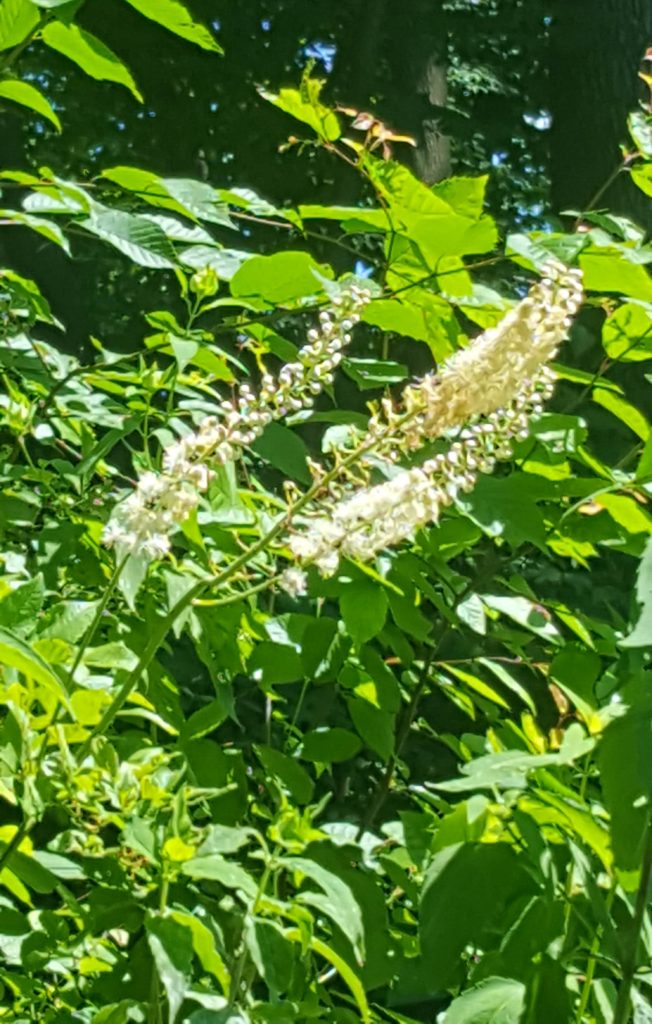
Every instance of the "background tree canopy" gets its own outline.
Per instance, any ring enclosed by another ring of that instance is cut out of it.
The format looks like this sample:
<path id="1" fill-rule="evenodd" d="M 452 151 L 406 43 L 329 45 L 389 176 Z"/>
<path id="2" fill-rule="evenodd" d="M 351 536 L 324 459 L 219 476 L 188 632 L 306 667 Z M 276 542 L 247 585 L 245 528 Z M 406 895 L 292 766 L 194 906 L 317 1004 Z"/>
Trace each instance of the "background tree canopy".
<path id="1" fill-rule="evenodd" d="M 196 0 L 0 0 L 0 116 L 2 127 L 0 254 L 0 1021 L 96 1024 L 298 1024 L 305 1021 L 465 1024 L 642 1024 L 652 1018 L 651 836 L 652 442 L 650 433 L 652 113 L 652 8 L 646 0 L 367 0 L 226 4 Z"/>

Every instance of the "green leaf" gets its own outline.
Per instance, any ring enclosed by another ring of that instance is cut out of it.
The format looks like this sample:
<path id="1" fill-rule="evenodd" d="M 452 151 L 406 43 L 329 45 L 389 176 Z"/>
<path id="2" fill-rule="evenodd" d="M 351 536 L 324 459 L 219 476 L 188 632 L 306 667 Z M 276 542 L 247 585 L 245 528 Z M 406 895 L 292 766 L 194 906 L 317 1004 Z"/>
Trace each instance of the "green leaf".
<path id="1" fill-rule="evenodd" d="M 506 750 L 474 758 L 461 767 L 462 777 L 446 782 L 432 783 L 428 786 L 447 792 L 461 792 L 492 788 L 509 789 L 526 788 L 528 774 L 536 769 L 573 763 L 591 751 L 595 745 L 595 741 L 585 735 L 583 727 L 578 723 L 574 723 L 566 729 L 560 751 L 542 754 L 531 754 L 525 751 L 515 750 Z"/>
<path id="2" fill-rule="evenodd" d="M 114 641 L 99 646 L 86 648 L 83 658 L 84 664 L 102 668 L 132 670 L 138 662 L 138 656 L 121 641 Z"/>
<path id="3" fill-rule="evenodd" d="M 252 446 L 252 450 L 263 459 L 282 472 L 286 476 L 305 484 L 309 484 L 312 479 L 307 463 L 308 449 L 299 435 L 284 425 L 273 422 L 266 427 L 263 433 Z"/>
<path id="4" fill-rule="evenodd" d="M 457 501 L 460 508 L 489 536 L 503 538 L 515 548 L 526 541 L 544 548 L 546 540 L 546 530 L 544 517 L 537 503 L 556 494 L 554 487 L 550 481 L 525 473 L 514 473 L 505 477 L 481 476 L 472 492 L 468 494 L 459 493 Z"/>
<path id="5" fill-rule="evenodd" d="M 428 971 L 431 991 L 448 987 L 460 965 L 460 957 L 468 945 L 482 948 L 485 952 L 498 945 L 512 921 L 520 911 L 519 901 L 527 894 L 533 894 L 535 885 L 519 856 L 506 843 L 486 844 L 468 844 L 450 845 L 435 855 L 425 875 L 419 912 L 419 927 L 421 952 Z"/>
<path id="6" fill-rule="evenodd" d="M 388 600 L 385 588 L 366 581 L 350 583 L 344 588 L 339 600 L 340 609 L 347 631 L 358 644 L 364 643 L 380 633 L 385 623 L 388 607 Z"/>
<path id="7" fill-rule="evenodd" d="M 284 88 L 277 94 L 259 86 L 258 92 L 264 99 L 303 123 L 308 124 L 316 133 L 319 137 L 328 141 L 335 141 L 340 137 L 341 131 L 337 115 L 322 103 L 319 98 L 322 84 L 319 80 L 310 78 L 308 74 L 304 74 L 300 89 Z"/>
<path id="8" fill-rule="evenodd" d="M 191 739 L 203 736 L 217 729 L 229 716 L 231 709 L 228 702 L 218 696 L 206 705 L 191 714 L 185 722 L 181 733 L 182 739 Z"/>
<path id="9" fill-rule="evenodd" d="M 579 263 L 584 275 L 584 285 L 587 290 L 611 293 L 619 293 L 628 297 L 652 301 L 652 280 L 642 265 L 631 262 L 624 258 L 623 254 L 615 250 L 597 248 L 580 254 Z"/>
<path id="10" fill-rule="evenodd" d="M 636 697 L 625 714 L 610 723 L 603 734 L 598 751 L 600 777 L 605 803 L 611 815 L 610 829 L 615 865 L 619 872 L 621 884 L 630 892 L 638 887 L 641 868 L 646 849 L 650 841 L 650 829 L 652 825 L 652 705 L 649 695 L 650 677 L 642 677 L 640 683 L 645 695 Z"/>
<path id="11" fill-rule="evenodd" d="M 0 5 L 0 51 L 12 48 L 22 43 L 37 26 L 40 20 L 39 13 L 35 6 L 27 0 L 4 0 Z"/>
<path id="12" fill-rule="evenodd" d="M 94 36 L 76 24 L 67 25 L 60 21 L 52 21 L 42 29 L 41 37 L 45 44 L 77 64 L 83 71 L 95 79 L 111 81 L 126 86 L 141 103 L 143 98 L 128 68 L 107 46 Z"/>
<path id="13" fill-rule="evenodd" d="M 638 569 L 636 587 L 636 596 L 641 609 L 634 629 L 621 642 L 621 646 L 629 648 L 645 647 L 652 646 L 652 537 L 647 542 L 645 550 L 641 558 Z"/>
<path id="14" fill-rule="evenodd" d="M 150 19 L 176 35 L 187 40 L 203 49 L 219 53 L 224 51 L 207 28 L 194 20 L 184 5 L 175 0 L 126 0 L 130 5 L 146 17 Z"/>
<path id="15" fill-rule="evenodd" d="M 624 398 L 613 392 L 595 388 L 592 393 L 592 400 L 610 412 L 620 420 L 645 442 L 650 434 L 650 425 L 643 413 Z"/>
<path id="16" fill-rule="evenodd" d="M 367 746 L 378 754 L 386 763 L 394 752 L 394 730 L 395 716 L 380 709 L 365 699 L 353 698 L 347 701 L 349 713 L 357 731 Z"/>
<path id="17" fill-rule="evenodd" d="M 245 262 L 235 274 L 230 283 L 232 295 L 236 297 L 251 298 L 258 297 L 272 303 L 286 303 L 301 297 L 314 295 L 324 291 L 319 278 L 324 277 L 332 278 L 333 274 L 329 267 L 316 263 L 309 254 L 301 251 L 286 251 L 267 256 L 254 256 Z"/>
<path id="18" fill-rule="evenodd" d="M 0 97 L 9 100 L 32 110 L 49 120 L 57 129 L 61 132 L 61 123 L 58 116 L 45 96 L 37 89 L 28 83 L 15 80 L 0 81 Z"/>
<path id="19" fill-rule="evenodd" d="M 139 198 L 156 207 L 166 209 L 197 221 L 201 220 L 229 227 L 233 227 L 226 204 L 221 200 L 219 192 L 206 182 L 182 178 L 163 178 L 150 171 L 128 166 L 118 166 L 102 171 L 102 177 L 114 182 L 124 189 L 138 194 Z M 210 244 L 215 244 L 210 236 L 206 236 Z"/>
<path id="20" fill-rule="evenodd" d="M 277 777 L 285 785 L 292 796 L 299 804 L 305 804 L 311 801 L 314 791 L 314 783 L 304 768 L 293 758 L 271 747 L 258 745 L 254 749 L 267 773 Z"/>
<path id="21" fill-rule="evenodd" d="M 257 889 L 254 879 L 238 864 L 228 861 L 219 854 L 209 854 L 205 856 L 196 857 L 184 862 L 181 869 L 184 874 L 192 878 L 216 881 L 226 888 L 240 890 L 250 897 L 255 897 Z"/>
<path id="22" fill-rule="evenodd" d="M 526 989 L 523 983 L 514 979 L 492 977 L 486 979 L 454 999 L 445 1014 L 442 1024 L 518 1024 L 522 1019 L 526 1004 Z"/>
<path id="23" fill-rule="evenodd" d="M 0 217 L 8 219 L 15 223 L 20 224 L 34 231 L 63 248 L 69 256 L 70 254 L 70 248 L 68 240 L 59 226 L 50 220 L 17 210 L 4 209 L 6 210 L 0 210 Z"/>
<path id="24" fill-rule="evenodd" d="M 252 830 L 247 828 L 239 828 L 223 825 L 210 825 L 205 837 L 197 851 L 197 856 L 201 857 L 216 853 L 220 854 L 236 852 L 251 841 Z"/>
<path id="25" fill-rule="evenodd" d="M 357 358 L 346 358 L 343 367 L 348 376 L 356 382 L 360 390 L 375 389 L 405 380 L 409 373 L 407 366 L 387 360 L 381 360 Z"/>
<path id="26" fill-rule="evenodd" d="M 610 358 L 625 362 L 643 361 L 652 358 L 652 316 L 648 307 L 633 303 L 625 303 L 607 318 L 602 329 L 602 344 Z"/>
<path id="27" fill-rule="evenodd" d="M 189 930 L 191 934 L 193 948 L 204 970 L 212 974 L 218 981 L 224 993 L 228 994 L 230 981 L 229 974 L 224 962 L 216 947 L 215 938 L 212 932 L 197 915 L 175 910 L 170 913 L 172 920 Z"/>
<path id="28" fill-rule="evenodd" d="M 602 670 L 601 659 L 593 652 L 572 644 L 567 644 L 555 656 L 550 666 L 549 672 L 551 677 L 578 709 L 589 726 L 598 707 L 598 703 L 595 691 L 595 685 Z"/>
<path id="29" fill-rule="evenodd" d="M 92 623 L 97 607 L 96 602 L 71 601 L 57 603 L 48 610 L 44 627 L 39 632 L 39 637 L 55 637 L 73 643 L 81 637 Z"/>
<path id="30" fill-rule="evenodd" d="M 652 163 L 635 164 L 630 171 L 631 178 L 635 185 L 648 196 L 652 196 Z"/>
<path id="31" fill-rule="evenodd" d="M 274 998 L 287 991 L 291 984 L 295 960 L 294 955 L 294 948 L 291 943 L 285 936 L 283 931 L 275 922 L 254 918 L 248 918 L 245 927 L 245 942 L 252 960 Z"/>
<path id="32" fill-rule="evenodd" d="M 164 232 L 147 218 L 119 210 L 113 210 L 96 203 L 92 207 L 90 217 L 79 222 L 85 229 L 113 246 L 138 265 L 150 268 L 172 269 L 176 263 L 174 249 Z"/>
<path id="33" fill-rule="evenodd" d="M 543 606 L 537 604 L 531 600 L 522 596 L 481 595 L 482 599 L 486 606 L 507 616 L 520 625 L 541 637 L 556 643 L 561 642 L 561 637 L 550 612 Z"/>
<path id="34" fill-rule="evenodd" d="M 316 907 L 328 916 L 339 927 L 349 940 L 358 956 L 362 957 L 364 949 L 364 933 L 361 909 L 349 885 L 334 873 L 308 857 L 290 857 L 283 860 L 283 864 L 290 869 L 299 872 L 316 883 L 323 892 L 318 894 L 312 890 L 301 889 L 296 898 L 298 902 Z"/>
<path id="35" fill-rule="evenodd" d="M 12 630 L 25 626 L 33 628 L 43 605 L 45 591 L 42 574 L 39 574 L 31 580 L 14 589 L 0 600 L 0 627 Z"/>
<path id="36" fill-rule="evenodd" d="M 0 663 L 5 667 L 13 668 L 26 677 L 42 684 L 67 703 L 67 696 L 61 682 L 54 674 L 43 659 L 32 650 L 23 640 L 4 629 L 0 629 Z"/>
<path id="37" fill-rule="evenodd" d="M 304 735 L 301 755 L 303 759 L 318 763 L 329 764 L 348 760 L 353 757 L 359 752 L 361 745 L 357 736 L 348 730 L 338 727 L 333 728 L 321 727 L 309 732 Z"/>
<path id="38" fill-rule="evenodd" d="M 630 114 L 628 120 L 628 126 L 633 139 L 636 145 L 642 154 L 648 157 L 652 157 L 652 122 L 648 113 L 641 111 L 637 111 Z"/>
<path id="39" fill-rule="evenodd" d="M 255 646 L 248 663 L 248 668 L 253 678 L 265 688 L 297 681 L 303 677 L 303 668 L 299 654 L 294 648 L 288 645 L 267 641 L 263 641 Z"/>
<path id="40" fill-rule="evenodd" d="M 170 916 L 166 916 L 149 911 L 145 920 L 147 938 L 159 977 L 163 985 L 169 1005 L 169 1021 L 174 1023 L 185 997 L 191 968 L 193 951 L 192 936 L 189 930 Z"/>

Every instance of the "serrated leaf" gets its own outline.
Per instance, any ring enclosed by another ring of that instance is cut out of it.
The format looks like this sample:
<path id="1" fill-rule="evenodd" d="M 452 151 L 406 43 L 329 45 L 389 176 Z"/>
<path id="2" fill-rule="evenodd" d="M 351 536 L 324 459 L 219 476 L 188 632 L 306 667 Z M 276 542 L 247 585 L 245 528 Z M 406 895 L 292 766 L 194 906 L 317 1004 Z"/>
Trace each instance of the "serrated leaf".
<path id="1" fill-rule="evenodd" d="M 226 204 L 222 201 L 218 192 L 206 182 L 184 178 L 163 178 L 152 172 L 139 168 L 127 166 L 117 166 L 103 171 L 102 176 L 128 191 L 136 193 L 142 200 L 154 206 L 178 213 L 195 221 L 201 220 L 227 227 L 233 227 Z"/>
<path id="2" fill-rule="evenodd" d="M 172 269 L 177 264 L 173 247 L 164 232 L 147 218 L 119 210 L 113 210 L 95 203 L 92 208 L 90 217 L 79 222 L 85 229 L 113 246 L 138 265 L 150 268 L 163 269 Z"/>
<path id="3" fill-rule="evenodd" d="M 14 589 L 0 600 L 0 627 L 12 630 L 25 626 L 33 628 L 37 625 L 36 621 L 43 604 L 44 596 L 44 587 L 43 578 L 40 574 L 31 580 Z"/>

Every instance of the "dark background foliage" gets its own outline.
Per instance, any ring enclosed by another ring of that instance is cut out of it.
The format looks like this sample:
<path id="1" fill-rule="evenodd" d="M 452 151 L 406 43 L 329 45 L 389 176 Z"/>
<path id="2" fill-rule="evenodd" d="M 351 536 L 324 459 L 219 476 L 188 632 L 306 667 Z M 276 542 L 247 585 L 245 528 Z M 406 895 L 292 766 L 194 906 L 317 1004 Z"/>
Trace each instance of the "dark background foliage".
<path id="1" fill-rule="evenodd" d="M 120 164 L 155 167 L 158 173 L 201 178 L 219 186 L 250 186 L 277 204 L 317 201 L 348 204 L 361 198 L 359 181 L 321 151 L 306 151 L 300 161 L 278 149 L 288 133 L 287 119 L 257 96 L 256 85 L 294 85 L 309 60 L 327 81 L 325 98 L 351 108 L 373 111 L 398 132 L 413 135 L 419 144 L 415 154 L 403 144 L 399 155 L 428 180 L 451 173 L 490 173 L 489 209 L 503 227 L 546 225 L 564 210 L 584 208 L 620 165 L 626 115 L 645 92 L 635 73 L 652 32 L 652 6 L 645 0 L 411 0 L 355 0 L 343 5 L 324 0 L 247 0 L 242 4 L 197 0 L 189 5 L 195 15 L 216 30 L 226 53 L 218 59 L 152 25 L 119 0 L 90 0 L 79 14 L 80 23 L 103 39 L 133 69 L 144 99 L 142 106 L 128 91 L 92 80 L 53 51 L 35 45 L 20 56 L 23 75 L 43 87 L 66 125 L 63 135 L 10 109 L 3 112 L 3 159 L 5 167 L 50 167 L 62 176 L 86 178 L 100 168 Z M 26 272 L 40 266 L 47 294 L 56 295 L 57 312 L 67 325 L 70 349 L 83 347 L 92 328 L 110 346 L 128 346 L 130 333 L 141 328 L 137 308 L 143 306 L 141 271 L 120 279 L 122 313 L 116 317 L 111 257 L 79 246 L 73 266 L 61 253 L 46 252 L 24 233 L 11 244 L 13 262 Z M 613 180 L 600 199 L 604 206 L 644 221 L 649 215 L 644 200 L 623 174 Z M 250 240 L 251 248 L 271 250 L 288 241 L 260 228 Z M 150 286 L 151 297 L 169 288 L 157 278 Z"/>

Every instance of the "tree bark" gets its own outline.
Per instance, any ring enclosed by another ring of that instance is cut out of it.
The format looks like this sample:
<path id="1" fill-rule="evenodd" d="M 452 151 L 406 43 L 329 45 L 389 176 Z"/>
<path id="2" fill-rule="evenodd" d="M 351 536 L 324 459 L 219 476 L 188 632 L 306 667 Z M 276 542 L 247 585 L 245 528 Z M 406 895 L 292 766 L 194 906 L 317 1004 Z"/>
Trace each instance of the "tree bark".
<path id="1" fill-rule="evenodd" d="M 418 145 L 415 154 L 403 145 L 400 150 L 400 160 L 413 164 L 414 171 L 426 181 L 433 182 L 450 175 L 450 145 L 442 121 L 447 100 L 446 59 L 446 21 L 439 5 L 430 0 L 406 0 L 402 3 L 391 3 L 386 0 L 360 0 L 351 11 L 350 31 L 341 42 L 335 69 L 336 94 L 340 101 L 364 110 L 370 107 L 397 133 L 413 135 Z"/>
<path id="2" fill-rule="evenodd" d="M 551 172 L 553 205 L 558 212 L 568 209 L 587 209 L 591 206 L 605 207 L 652 227 L 649 201 L 629 182 L 626 170 L 618 175 L 605 190 L 601 191 L 623 159 L 618 145 L 627 142 L 627 114 L 636 108 L 645 91 L 637 74 L 645 50 L 652 42 L 652 3 L 648 0 L 551 0 L 552 22 L 550 56 L 550 102 L 553 119 L 551 134 Z"/>

